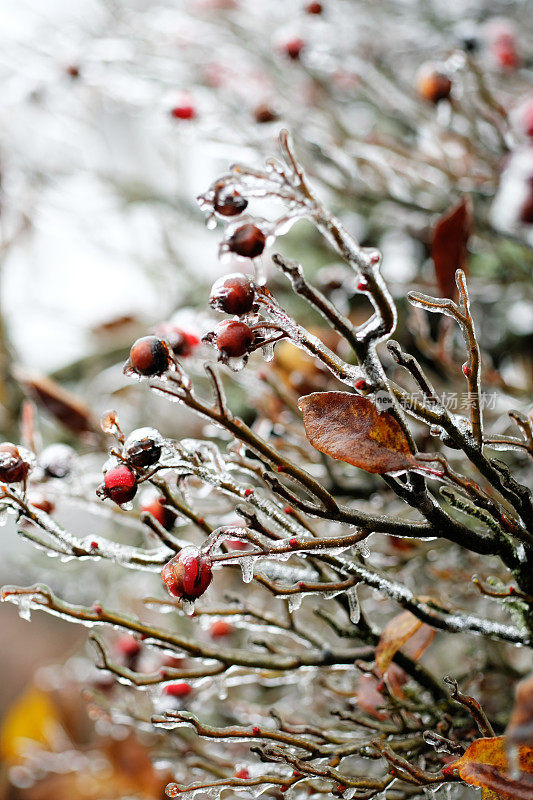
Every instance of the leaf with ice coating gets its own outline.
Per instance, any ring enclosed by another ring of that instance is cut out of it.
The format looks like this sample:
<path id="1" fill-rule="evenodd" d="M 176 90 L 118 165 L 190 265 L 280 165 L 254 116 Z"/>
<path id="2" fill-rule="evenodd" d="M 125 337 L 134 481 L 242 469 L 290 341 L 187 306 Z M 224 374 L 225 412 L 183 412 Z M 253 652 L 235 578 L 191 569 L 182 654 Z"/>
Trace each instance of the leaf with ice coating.
<path id="1" fill-rule="evenodd" d="M 358 395 L 344 392 L 333 391 L 307 395 L 299 399 L 298 406 L 302 412 L 306 435 L 312 445 L 318 450 L 334 458 L 361 468 L 369 472 L 381 474 L 405 471 L 419 466 L 410 450 L 408 441 L 398 422 L 388 413 L 379 413 L 374 404 L 366 398 Z"/>

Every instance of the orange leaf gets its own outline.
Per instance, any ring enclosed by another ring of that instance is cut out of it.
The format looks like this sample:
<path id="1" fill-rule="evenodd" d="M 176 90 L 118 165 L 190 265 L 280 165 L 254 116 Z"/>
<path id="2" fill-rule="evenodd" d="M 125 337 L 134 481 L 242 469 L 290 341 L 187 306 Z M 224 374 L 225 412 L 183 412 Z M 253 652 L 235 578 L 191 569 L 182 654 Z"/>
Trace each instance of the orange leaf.
<path id="1" fill-rule="evenodd" d="M 410 450 L 408 441 L 398 422 L 387 412 L 379 413 L 374 404 L 365 397 L 345 392 L 333 391 L 309 394 L 299 399 L 298 406 L 302 412 L 306 436 L 314 447 L 329 456 L 361 468 L 369 472 L 380 474 L 405 471 L 419 466 Z"/>
<path id="2" fill-rule="evenodd" d="M 469 196 L 465 196 L 438 220 L 433 231 L 431 246 L 431 254 L 434 265 L 439 290 L 442 296 L 452 299 L 456 295 L 455 273 L 458 268 L 466 269 L 467 255 L 467 245 L 472 226 L 472 204 Z"/>
<path id="3" fill-rule="evenodd" d="M 393 618 L 387 625 L 383 631 L 376 649 L 375 661 L 377 666 L 383 674 L 386 672 L 393 660 L 395 654 L 407 641 L 413 637 L 422 626 L 422 622 L 418 619 L 409 611 L 405 611 Z"/>
<path id="4" fill-rule="evenodd" d="M 533 747 L 523 746 L 518 749 L 517 756 L 517 765 L 521 774 L 516 778 L 509 775 L 509 769 L 505 736 L 476 739 L 469 747 L 460 759 L 446 766 L 442 772 L 446 774 L 457 773 L 464 782 L 477 787 L 481 787 L 506 800 L 533 800 Z M 492 796 L 485 791 L 484 796 L 489 800 Z"/>

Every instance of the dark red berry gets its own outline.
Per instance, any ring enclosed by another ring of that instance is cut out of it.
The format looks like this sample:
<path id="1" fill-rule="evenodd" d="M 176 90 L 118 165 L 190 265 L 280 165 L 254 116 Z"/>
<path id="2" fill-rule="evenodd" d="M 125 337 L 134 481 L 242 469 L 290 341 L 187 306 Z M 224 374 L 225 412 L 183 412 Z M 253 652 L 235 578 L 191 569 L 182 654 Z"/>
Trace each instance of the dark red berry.
<path id="1" fill-rule="evenodd" d="M 260 124 L 268 123 L 274 121 L 278 119 L 278 115 L 268 104 L 262 103 L 255 108 L 253 113 L 255 121 Z"/>
<path id="2" fill-rule="evenodd" d="M 161 457 L 164 440 L 157 430 L 152 428 L 141 428 L 132 432 L 126 441 L 124 447 L 124 455 L 130 464 L 137 468 L 143 468 L 152 466 L 158 462 Z"/>
<path id="3" fill-rule="evenodd" d="M 417 90 L 420 96 L 427 101 L 435 104 L 449 97 L 452 86 L 451 80 L 447 75 L 430 65 L 426 65 L 420 71 L 417 80 Z"/>
<path id="4" fill-rule="evenodd" d="M 9 483 L 16 483 L 24 480 L 27 476 L 31 465 L 22 457 L 18 448 L 13 443 L 5 442 L 0 445 L 0 482 Z"/>
<path id="5" fill-rule="evenodd" d="M 254 334 L 250 327 L 242 322 L 234 320 L 227 320 L 219 324 L 215 329 L 215 344 L 218 350 L 224 355 L 228 357 L 240 357 L 247 353 L 254 340 Z"/>
<path id="6" fill-rule="evenodd" d="M 245 224 L 235 230 L 228 241 L 228 246 L 229 250 L 243 257 L 252 258 L 258 257 L 264 250 L 266 243 L 266 237 L 262 230 L 253 224 Z"/>
<path id="7" fill-rule="evenodd" d="M 184 104 L 179 104 L 173 107 L 170 111 L 171 116 L 176 119 L 185 120 L 190 120 L 196 117 L 196 111 L 194 107 L 189 103 L 182 103 Z"/>
<path id="8" fill-rule="evenodd" d="M 248 207 L 248 201 L 239 194 L 239 192 L 220 189 L 215 192 L 214 208 L 216 212 L 223 216 L 232 217 L 240 214 Z"/>
<path id="9" fill-rule="evenodd" d="M 137 479 L 133 471 L 123 463 L 107 471 L 105 475 L 103 484 L 97 491 L 98 495 L 112 500 L 119 505 L 129 502 L 134 498 L 137 491 Z"/>
<path id="10" fill-rule="evenodd" d="M 67 66 L 65 70 L 66 73 L 70 78 L 75 79 L 79 78 L 80 74 L 80 70 L 79 66 L 75 64 L 70 64 L 72 65 Z"/>
<path id="11" fill-rule="evenodd" d="M 296 37 L 286 42 L 283 46 L 283 52 L 292 60 L 298 60 L 304 47 L 304 41 L 300 38 Z"/>
<path id="12" fill-rule="evenodd" d="M 241 316 L 250 312 L 253 306 L 255 297 L 255 290 L 252 282 L 250 278 L 241 273 L 232 273 L 217 280 L 212 287 L 209 300 L 211 307 L 229 314 Z"/>
<path id="13" fill-rule="evenodd" d="M 212 580 L 212 563 L 210 558 L 195 547 L 191 546 L 183 549 L 165 565 L 160 573 L 170 595 L 192 601 L 199 597 L 206 591 Z"/>
<path id="14" fill-rule="evenodd" d="M 159 523 L 165 530 L 171 530 L 174 526 L 177 515 L 172 509 L 165 505 L 166 502 L 164 498 L 160 497 L 155 499 L 152 503 L 142 506 L 142 512 L 150 513 Z"/>
<path id="15" fill-rule="evenodd" d="M 130 359 L 125 369 L 129 369 L 138 374 L 144 376 L 154 376 L 161 375 L 167 371 L 171 363 L 171 359 L 168 346 L 163 340 L 155 336 L 147 336 L 139 339 L 134 343 L 130 351 Z"/>
<path id="16" fill-rule="evenodd" d="M 172 322 L 164 322 L 154 327 L 153 331 L 159 338 L 164 339 L 174 354 L 179 357 L 188 357 L 199 343 L 199 337 L 180 328 Z"/>
<path id="17" fill-rule="evenodd" d="M 212 638 L 219 638 L 227 636 L 231 634 L 233 630 L 230 624 L 223 620 L 216 620 L 210 625 L 209 629 L 209 633 Z"/>
<path id="18" fill-rule="evenodd" d="M 323 12 L 323 7 L 322 3 L 318 2 L 310 2 L 306 7 L 306 11 L 308 14 L 319 15 Z"/>
<path id="19" fill-rule="evenodd" d="M 191 686 L 187 683 L 183 682 L 169 684 L 163 688 L 163 692 L 165 695 L 179 698 L 188 696 L 193 691 Z"/>

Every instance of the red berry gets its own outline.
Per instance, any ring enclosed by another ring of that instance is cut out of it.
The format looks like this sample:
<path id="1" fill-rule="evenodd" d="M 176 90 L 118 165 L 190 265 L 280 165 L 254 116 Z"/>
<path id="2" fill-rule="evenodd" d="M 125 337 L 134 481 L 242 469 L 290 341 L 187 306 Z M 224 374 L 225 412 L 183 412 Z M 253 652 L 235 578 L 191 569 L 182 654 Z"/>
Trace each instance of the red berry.
<path id="1" fill-rule="evenodd" d="M 172 509 L 165 505 L 166 502 L 164 498 L 160 497 L 155 499 L 152 503 L 142 506 L 142 512 L 148 512 L 154 517 L 165 530 L 171 530 L 174 525 L 177 515 Z"/>
<path id="2" fill-rule="evenodd" d="M 304 47 L 304 41 L 300 38 L 296 37 L 288 41 L 283 45 L 283 51 L 291 60 L 295 60 L 299 59 L 301 53 Z"/>
<path id="3" fill-rule="evenodd" d="M 241 357 L 248 351 L 254 340 L 254 334 L 250 327 L 242 322 L 234 320 L 229 320 L 220 323 L 215 329 L 215 344 L 218 350 L 227 357 Z"/>
<path id="4" fill-rule="evenodd" d="M 233 630 L 230 624 L 223 620 L 216 620 L 210 625 L 209 629 L 209 633 L 212 638 L 218 638 L 227 636 L 231 634 Z"/>
<path id="5" fill-rule="evenodd" d="M 168 696 L 180 698 L 188 696 L 193 691 L 191 686 L 187 683 L 183 682 L 179 682 L 177 683 L 169 684 L 163 688 L 163 693 Z"/>
<path id="6" fill-rule="evenodd" d="M 80 75 L 80 70 L 79 66 L 75 64 L 71 64 L 65 68 L 65 71 L 68 76 L 74 79 L 78 78 Z"/>
<path id="7" fill-rule="evenodd" d="M 123 635 L 116 642 L 115 647 L 117 651 L 126 658 L 131 659 L 139 655 L 141 648 L 140 644 L 132 635 Z"/>
<path id="8" fill-rule="evenodd" d="M 190 120 L 196 117 L 196 111 L 194 107 L 189 103 L 185 103 L 174 106 L 170 111 L 170 113 L 173 118 L 183 120 Z"/>
<path id="9" fill-rule="evenodd" d="M 171 322 L 164 322 L 154 327 L 153 332 L 167 343 L 174 354 L 179 357 L 186 357 L 190 355 L 194 349 L 199 343 L 199 338 L 193 334 L 182 329 Z"/>
<path id="10" fill-rule="evenodd" d="M 95 549 L 95 550 L 99 549 L 99 544 L 97 541 L 93 540 L 90 544 L 91 549 Z"/>
<path id="11" fill-rule="evenodd" d="M 171 595 L 180 598 L 191 601 L 199 597 L 206 591 L 212 580 L 212 563 L 210 558 L 192 545 L 183 549 L 165 565 L 161 572 L 162 579 Z"/>
<path id="12" fill-rule="evenodd" d="M 246 780 L 250 778 L 250 774 L 248 770 L 245 768 L 238 770 L 235 773 L 235 777 L 240 779 L 244 779 Z"/>
<path id="13" fill-rule="evenodd" d="M 13 443 L 5 442 L 0 445 L 0 482 L 9 483 L 16 483 L 24 480 L 27 476 L 30 468 L 30 464 L 24 460 L 18 448 Z"/>
<path id="14" fill-rule="evenodd" d="M 236 216 L 242 213 L 248 206 L 248 201 L 235 191 L 225 191 L 222 189 L 218 189 L 215 193 L 214 208 L 216 212 L 223 216 L 230 217 Z"/>
<path id="15" fill-rule="evenodd" d="M 157 430 L 152 428 L 141 428 L 132 432 L 126 441 L 124 447 L 124 455 L 130 464 L 137 468 L 143 468 L 152 466 L 158 462 L 161 456 L 164 442 L 163 438 Z"/>
<path id="16" fill-rule="evenodd" d="M 365 390 L 367 387 L 367 382 L 363 379 L 359 379 L 354 383 L 355 388 L 361 391 Z"/>
<path id="17" fill-rule="evenodd" d="M 241 273 L 232 273 L 217 280 L 212 287 L 209 300 L 211 307 L 229 314 L 241 316 L 250 312 L 253 306 L 255 297 L 255 292 L 253 284 L 250 278 Z"/>
<path id="18" fill-rule="evenodd" d="M 252 258 L 258 257 L 264 250 L 266 243 L 266 237 L 262 230 L 253 224 L 245 224 L 235 230 L 228 241 L 228 246 L 229 250 L 243 257 Z"/>
<path id="19" fill-rule="evenodd" d="M 266 104 L 260 104 L 255 108 L 253 113 L 256 122 L 260 124 L 268 123 L 274 121 L 278 119 L 278 115 L 271 107 Z"/>
<path id="20" fill-rule="evenodd" d="M 436 104 L 442 100 L 448 98 L 450 94 L 452 86 L 450 78 L 444 73 L 438 70 L 435 66 L 429 65 L 424 65 L 419 72 L 417 79 L 417 90 L 420 96 L 425 100 L 431 103 Z"/>
<path id="21" fill-rule="evenodd" d="M 144 376 L 154 376 L 161 375 L 167 371 L 171 363 L 171 359 L 168 346 L 163 340 L 155 336 L 147 336 L 139 339 L 134 343 L 130 351 L 130 357 L 125 369 L 129 369 L 138 374 Z"/>
<path id="22" fill-rule="evenodd" d="M 105 475 L 103 485 L 96 491 L 99 495 L 112 500 L 119 505 L 129 502 L 134 498 L 137 491 L 137 480 L 136 476 L 132 470 L 124 464 L 121 464 L 108 471 Z"/>
<path id="23" fill-rule="evenodd" d="M 306 7 L 306 11 L 308 14 L 319 15 L 323 12 L 323 7 L 322 3 L 318 2 L 310 2 Z"/>

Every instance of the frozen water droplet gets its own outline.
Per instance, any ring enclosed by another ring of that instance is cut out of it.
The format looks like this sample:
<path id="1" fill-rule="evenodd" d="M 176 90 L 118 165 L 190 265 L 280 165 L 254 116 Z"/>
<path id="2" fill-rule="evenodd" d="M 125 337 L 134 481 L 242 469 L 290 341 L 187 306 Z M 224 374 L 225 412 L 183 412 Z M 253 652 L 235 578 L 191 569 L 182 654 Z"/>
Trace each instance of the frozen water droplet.
<path id="1" fill-rule="evenodd" d="M 370 557 L 371 553 L 369 546 L 367 542 L 368 541 L 362 541 L 356 544 L 356 548 L 364 559 Z"/>
<path id="2" fill-rule="evenodd" d="M 296 594 L 293 594 L 288 597 L 288 603 L 289 611 L 292 612 L 299 609 L 302 603 L 303 597 L 304 596 L 300 593 Z"/>
<path id="3" fill-rule="evenodd" d="M 21 595 L 18 600 L 18 611 L 20 618 L 30 622 L 31 616 L 31 599 L 29 596 L 25 596 Z"/>
<path id="4" fill-rule="evenodd" d="M 266 362 L 271 362 L 274 357 L 274 345 L 272 344 L 266 344 L 261 348 L 262 350 L 263 357 Z"/>
<path id="5" fill-rule="evenodd" d="M 166 795 L 171 798 L 177 797 L 180 793 L 180 789 L 177 783 L 170 783 L 166 786 L 165 791 Z"/>
<path id="6" fill-rule="evenodd" d="M 210 230 L 212 230 L 216 228 L 217 222 L 215 217 L 213 213 L 212 215 L 208 216 L 206 220 L 206 227 Z"/>
<path id="7" fill-rule="evenodd" d="M 245 557 L 240 559 L 240 563 L 242 574 L 242 578 L 244 583 L 250 583 L 253 579 L 254 559 L 250 557 Z"/>
<path id="8" fill-rule="evenodd" d="M 182 609 L 186 615 L 191 616 L 194 614 L 195 605 L 193 601 L 183 598 L 182 597 L 181 603 Z"/>
<path id="9" fill-rule="evenodd" d="M 266 282 L 266 275 L 264 265 L 262 260 L 259 256 L 258 258 L 253 259 L 253 263 L 255 276 L 255 282 L 259 285 L 264 285 Z"/>
<path id="10" fill-rule="evenodd" d="M 235 372 L 241 371 L 245 366 L 249 356 L 245 355 L 240 357 L 232 357 L 221 359 L 225 363 Z"/>
<path id="11" fill-rule="evenodd" d="M 359 621 L 361 612 L 360 605 L 357 593 L 357 585 L 347 590 L 346 593 L 349 605 L 349 615 L 350 619 L 353 624 L 357 624 Z"/>

